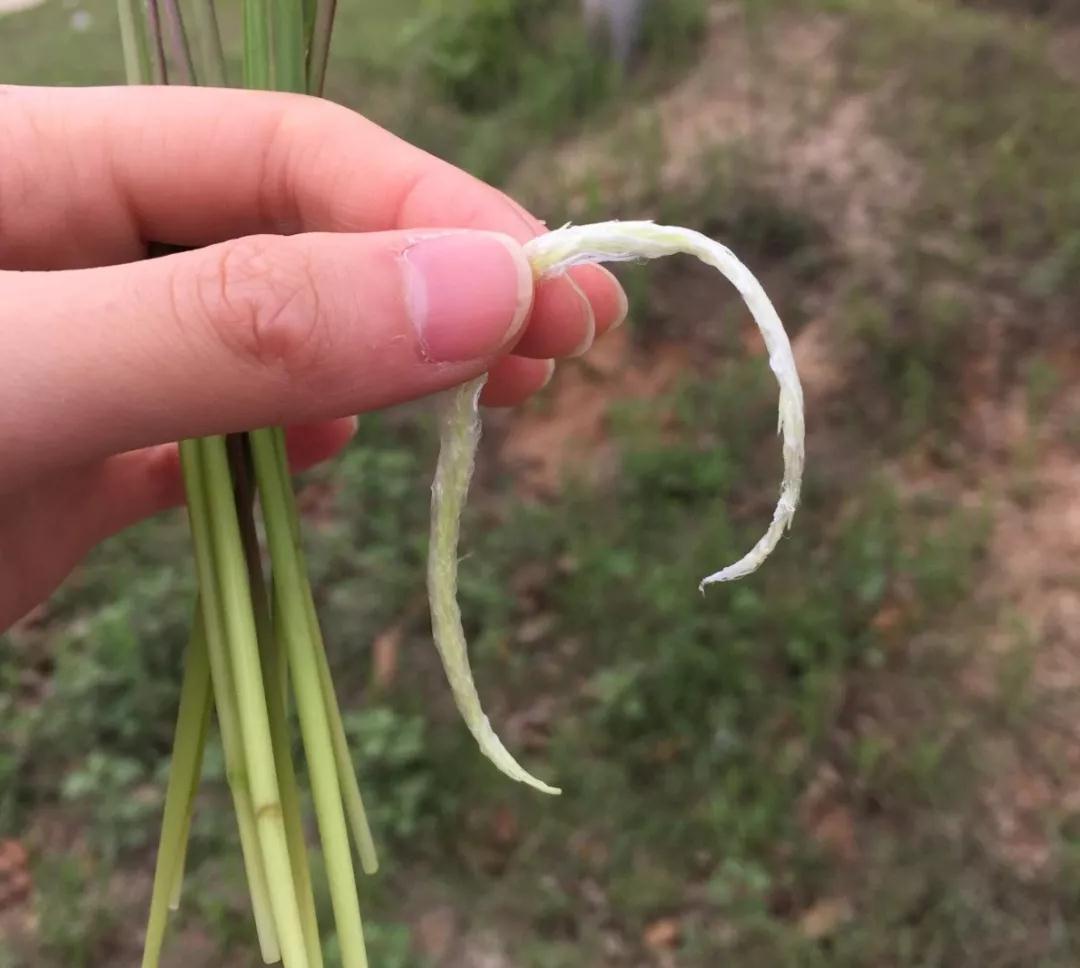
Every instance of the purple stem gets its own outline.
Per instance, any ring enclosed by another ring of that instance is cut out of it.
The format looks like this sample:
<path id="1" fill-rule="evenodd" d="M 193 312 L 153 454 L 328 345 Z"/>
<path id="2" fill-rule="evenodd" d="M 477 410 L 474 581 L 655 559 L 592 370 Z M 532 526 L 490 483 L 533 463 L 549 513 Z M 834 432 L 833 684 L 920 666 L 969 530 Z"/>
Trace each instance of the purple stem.
<path id="1" fill-rule="evenodd" d="M 168 21 L 169 35 L 174 63 L 179 69 L 181 74 L 180 83 L 190 85 L 196 83 L 194 65 L 186 34 L 182 15 L 178 0 L 163 0 Z"/>
<path id="2" fill-rule="evenodd" d="M 336 10 L 336 0 L 320 0 L 317 4 L 310 48 L 308 52 L 308 92 L 322 97 Z"/>
<path id="3" fill-rule="evenodd" d="M 163 32 L 158 0 L 146 0 L 148 21 L 150 29 L 152 55 L 152 78 L 154 84 L 168 84 L 168 73 L 164 47 Z"/>

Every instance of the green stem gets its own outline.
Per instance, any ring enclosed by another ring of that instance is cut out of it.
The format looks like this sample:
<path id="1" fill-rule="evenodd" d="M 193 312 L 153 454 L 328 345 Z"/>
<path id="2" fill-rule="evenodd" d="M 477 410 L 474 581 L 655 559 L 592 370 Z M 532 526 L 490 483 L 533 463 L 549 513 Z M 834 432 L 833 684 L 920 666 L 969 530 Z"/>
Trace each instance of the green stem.
<path id="1" fill-rule="evenodd" d="M 281 679 L 282 666 L 277 654 L 283 651 L 278 644 L 270 653 L 264 663 L 265 680 L 275 760 L 281 786 L 282 805 L 295 891 L 300 905 L 302 933 L 310 964 L 314 968 L 322 968 L 323 964 L 318 923 L 306 841 L 304 835 L 299 792 L 291 754 L 288 720 L 283 699 L 284 688 Z"/>
<path id="2" fill-rule="evenodd" d="M 269 29 L 270 21 L 266 0 L 243 0 L 243 24 L 244 44 L 243 67 L 243 87 L 265 90 L 271 88 L 271 43 Z"/>
<path id="3" fill-rule="evenodd" d="M 194 813 L 194 809 L 200 773 L 196 772 L 192 777 L 192 784 L 188 800 L 188 806 L 179 851 L 179 862 L 176 867 L 169 903 L 170 910 L 174 911 L 179 909 L 183 883 L 189 842 Z M 208 687 L 198 741 L 198 760 L 201 765 L 204 754 L 206 741 L 208 737 L 213 710 L 212 690 Z"/>
<path id="4" fill-rule="evenodd" d="M 274 88 L 279 90 L 303 93 L 307 90 L 305 71 L 304 25 L 304 12 L 301 0 L 272 0 L 273 8 L 274 71 Z"/>
<path id="5" fill-rule="evenodd" d="M 320 5 L 319 0 L 302 0 L 303 32 L 303 49 L 305 57 L 305 77 L 312 47 L 316 19 Z M 317 93 L 308 86 L 306 89 L 307 93 Z"/>
<path id="6" fill-rule="evenodd" d="M 204 481 L 202 452 L 199 440 L 187 440 L 180 443 L 180 453 L 192 534 L 192 539 L 215 704 L 225 760 L 226 775 L 233 800 L 240 838 L 241 848 L 262 958 L 268 964 L 280 959 L 279 949 L 264 867 L 257 836 L 254 812 L 243 755 L 240 724 L 232 673 L 225 638 L 225 628 L 214 558 L 211 521 Z"/>
<path id="7" fill-rule="evenodd" d="M 261 655 L 273 648 L 273 638 L 269 605 L 262 567 L 261 556 L 253 514 L 255 488 L 247 435 L 240 433 L 226 436 L 226 447 L 230 478 L 233 484 L 234 499 L 244 560 L 247 571 L 253 612 Z"/>
<path id="8" fill-rule="evenodd" d="M 201 769 L 203 746 L 203 727 L 210 701 L 210 673 L 202 624 L 197 617 L 186 652 L 170 767 L 142 961 L 143 968 L 154 968 L 158 965 L 168 918 L 168 911 L 178 871 L 182 870 L 194 794 Z"/>
<path id="9" fill-rule="evenodd" d="M 147 83 L 150 76 L 150 58 L 146 36 L 146 24 L 142 8 L 137 0 L 118 0 L 118 11 L 126 81 L 132 85 Z"/>
<path id="10" fill-rule="evenodd" d="M 378 871 L 378 858 L 347 739 L 315 606 L 310 579 L 301 546 L 299 516 L 289 477 L 284 434 L 278 429 L 273 432 L 275 448 L 277 483 L 286 509 L 292 543 L 300 573 L 300 592 L 303 596 L 310 637 L 314 645 L 324 703 L 327 710 L 332 734 L 335 760 L 343 789 L 344 803 L 361 865 L 366 874 L 373 875 Z"/>
<path id="11" fill-rule="evenodd" d="M 279 783 L 294 889 L 301 908 L 303 936 L 310 964 L 315 968 L 322 968 L 322 957 L 312 881 L 301 816 L 300 799 L 291 752 L 291 744 L 285 702 L 286 686 L 282 679 L 282 649 L 274 628 L 253 514 L 255 487 L 247 434 L 234 434 L 227 438 L 242 544 L 251 587 L 267 702 L 275 764 Z"/>
<path id="12" fill-rule="evenodd" d="M 310 588 L 306 586 L 307 612 L 310 634 L 314 642 L 320 684 L 331 727 L 335 761 L 342 784 L 344 803 L 362 869 L 368 876 L 377 873 L 379 866 L 376 849 L 363 802 L 355 769 L 352 761 L 322 637 L 310 592 Z"/>
<path id="13" fill-rule="evenodd" d="M 227 644 L 235 687 L 242 742 L 272 911 L 285 968 L 307 968 L 308 960 L 302 931 L 299 904 L 294 887 L 277 774 L 251 594 L 224 438 L 217 436 L 200 439 L 207 502 L 210 510 L 214 555 L 224 614 Z"/>
<path id="14" fill-rule="evenodd" d="M 317 4 L 308 52 L 307 75 L 307 92 L 320 96 L 323 92 L 332 34 L 332 30 L 336 11 L 336 0 L 321 0 Z"/>
<path id="15" fill-rule="evenodd" d="M 348 845 L 348 835 L 331 731 L 325 706 L 301 583 L 302 577 L 291 530 L 286 499 L 279 472 L 275 431 L 263 429 L 250 434 L 256 475 L 274 571 L 275 601 L 280 631 L 286 646 L 330 890 L 343 968 L 366 968 L 367 964 L 354 868 Z"/>

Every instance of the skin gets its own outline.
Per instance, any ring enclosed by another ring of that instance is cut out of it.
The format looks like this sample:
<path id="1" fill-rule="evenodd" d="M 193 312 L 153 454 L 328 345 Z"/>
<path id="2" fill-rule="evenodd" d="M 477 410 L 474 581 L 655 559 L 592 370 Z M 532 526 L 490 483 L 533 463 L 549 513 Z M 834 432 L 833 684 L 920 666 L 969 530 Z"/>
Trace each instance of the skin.
<path id="1" fill-rule="evenodd" d="M 0 630 L 46 598 L 93 545 L 126 526 L 184 500 L 174 440 L 284 424 L 293 466 L 303 468 L 339 452 L 355 431 L 354 414 L 414 399 L 490 372 L 482 402 L 495 407 L 516 405 L 545 384 L 558 357 L 578 354 L 626 315 L 626 298 L 606 269 L 587 265 L 533 287 L 519 244 L 545 231 L 542 223 L 510 198 L 339 106 L 292 94 L 176 88 L 32 89 L 0 86 L 0 351 L 6 368 L 0 389 Z M 462 316 L 462 292 L 475 303 L 450 354 L 433 357 L 418 317 L 408 262 L 431 237 L 451 234 L 449 247 L 488 255 L 471 259 L 451 286 L 442 272 L 421 301 L 431 312 Z M 146 260 L 151 240 L 196 250 Z"/>

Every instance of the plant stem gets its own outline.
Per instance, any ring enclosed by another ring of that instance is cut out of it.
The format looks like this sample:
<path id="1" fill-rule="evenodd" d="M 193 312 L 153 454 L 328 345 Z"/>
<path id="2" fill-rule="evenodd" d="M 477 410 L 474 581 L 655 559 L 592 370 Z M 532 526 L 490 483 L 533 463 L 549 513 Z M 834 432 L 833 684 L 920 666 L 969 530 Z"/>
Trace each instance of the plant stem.
<path id="1" fill-rule="evenodd" d="M 232 482 L 241 546 L 247 572 L 257 636 L 261 655 L 273 648 L 271 617 L 262 567 L 261 557 L 253 514 L 255 491 L 247 434 L 231 434 L 226 437 L 226 448 L 230 478 Z"/>
<path id="2" fill-rule="evenodd" d="M 324 88 L 326 72 L 336 10 L 336 0 L 321 0 L 317 3 L 307 56 L 307 88 L 310 93 L 321 96 Z"/>
<path id="3" fill-rule="evenodd" d="M 146 26 L 142 9 L 137 0 L 118 0 L 118 12 L 126 80 L 129 85 L 145 84 L 150 76 L 150 60 L 146 37 Z"/>
<path id="4" fill-rule="evenodd" d="M 301 93 L 306 91 L 304 35 L 304 13 L 302 0 L 272 0 L 274 21 L 273 37 L 274 43 L 274 87 L 279 90 Z"/>
<path id="5" fill-rule="evenodd" d="M 184 479 L 209 662 L 229 788 L 232 794 L 240 838 L 241 848 L 261 953 L 264 961 L 269 964 L 280 958 L 279 948 L 262 857 L 256 832 L 255 818 L 244 761 L 240 725 L 232 673 L 225 638 L 225 630 L 215 566 L 211 523 L 204 479 L 202 453 L 199 441 L 187 440 L 180 443 L 181 466 Z"/>
<path id="6" fill-rule="evenodd" d="M 219 25 L 213 0 L 194 0 L 192 8 L 196 25 L 202 77 L 207 86 L 222 87 L 228 84 L 226 61 L 222 43 Z"/>
<path id="7" fill-rule="evenodd" d="M 313 34 L 317 15 L 320 4 L 319 0 L 302 0 L 303 20 L 303 35 L 302 40 L 305 59 L 305 78 L 313 40 Z M 305 89 L 309 93 L 317 93 L 309 86 Z"/>
<path id="8" fill-rule="evenodd" d="M 279 789 L 250 588 L 244 557 L 224 437 L 216 436 L 201 439 L 204 482 L 212 526 L 212 538 L 225 622 L 227 643 L 235 686 L 243 747 L 274 922 L 286 968 L 307 968 L 308 962 L 302 931 L 298 899 L 295 892 Z"/>
<path id="9" fill-rule="evenodd" d="M 243 0 L 243 23 L 244 43 L 243 66 L 243 86 L 252 89 L 267 89 L 271 87 L 272 68 L 269 12 L 266 0 Z"/>
<path id="10" fill-rule="evenodd" d="M 309 576 L 301 545 L 299 518 L 294 495 L 290 486 L 284 436 L 279 429 L 273 432 L 278 485 L 286 509 L 293 548 L 300 573 L 299 591 L 303 595 L 310 636 L 314 646 L 322 692 L 332 734 L 335 760 L 343 791 L 344 802 L 358 856 L 365 874 L 372 875 L 378 871 L 377 853 L 363 802 L 355 769 L 351 756 L 316 610 Z"/>
<path id="11" fill-rule="evenodd" d="M 342 785 L 344 802 L 361 867 L 367 875 L 374 875 L 379 869 L 377 853 L 360 790 L 335 692 L 321 632 L 310 593 L 310 587 L 306 587 L 307 613 L 310 633 L 314 643 L 320 684 L 331 727 L 335 761 Z"/>
<path id="12" fill-rule="evenodd" d="M 196 772 L 191 778 L 191 787 L 188 799 L 188 804 L 179 851 L 179 861 L 176 866 L 172 889 L 170 893 L 169 908 L 174 911 L 179 909 L 185 870 L 188 847 L 193 819 L 195 801 L 201 772 Z M 207 692 L 198 742 L 198 762 L 202 763 L 213 711 L 213 702 L 212 689 L 208 689 Z"/>
<path id="13" fill-rule="evenodd" d="M 146 7 L 152 57 L 151 62 L 151 82 L 157 84 L 168 84 L 168 70 L 164 46 L 163 31 L 159 7 L 159 0 L 146 0 Z"/>
<path id="14" fill-rule="evenodd" d="M 294 886 L 300 907 L 303 937 L 311 968 L 322 968 L 323 962 L 320 944 L 320 937 L 306 841 L 304 835 L 299 793 L 290 749 L 291 745 L 281 679 L 282 668 L 276 653 L 283 651 L 278 644 L 265 662 L 267 698 L 275 760 L 281 786 L 282 806 Z"/>
<path id="15" fill-rule="evenodd" d="M 292 492 L 280 476 L 274 430 L 266 429 L 253 432 L 250 437 L 266 531 L 274 569 L 275 603 L 279 629 L 286 646 L 330 890 L 343 968 L 367 968 L 355 874 L 349 849 L 340 849 L 349 842 L 330 726 L 319 677 L 318 666 L 301 585 L 302 578 L 293 538 L 285 495 Z"/>
<path id="16" fill-rule="evenodd" d="M 285 705 L 286 685 L 282 680 L 283 664 L 281 660 L 283 651 L 273 624 L 253 514 L 255 489 L 248 434 L 233 434 L 226 439 L 232 473 L 241 538 L 251 589 L 265 686 L 275 765 L 278 777 L 294 887 L 301 910 L 304 942 L 312 968 L 322 968 L 322 958 L 314 895 L 300 809 L 300 800 L 291 753 L 291 742 Z"/>
<path id="17" fill-rule="evenodd" d="M 181 10 L 178 0 L 162 0 L 165 8 L 174 57 L 179 69 L 181 77 L 181 83 L 190 85 L 197 84 L 196 70 L 193 61 Z"/>
<path id="18" fill-rule="evenodd" d="M 197 616 L 186 652 L 169 775 L 167 784 L 142 964 L 144 968 L 157 968 L 166 927 L 171 898 L 183 861 L 193 798 L 201 769 L 203 746 L 203 729 L 210 701 L 210 674 L 202 623 Z"/>

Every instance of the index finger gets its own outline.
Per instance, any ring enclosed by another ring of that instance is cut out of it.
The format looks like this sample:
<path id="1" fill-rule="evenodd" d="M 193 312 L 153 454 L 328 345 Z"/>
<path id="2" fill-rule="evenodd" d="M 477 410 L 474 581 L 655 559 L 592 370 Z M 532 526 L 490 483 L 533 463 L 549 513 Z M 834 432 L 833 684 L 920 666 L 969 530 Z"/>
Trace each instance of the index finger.
<path id="1" fill-rule="evenodd" d="M 397 137 L 350 110 L 321 99 L 285 93 L 182 87 L 133 87 L 68 89 L 0 87 L 0 116 L 5 162 L 0 168 L 0 197 L 23 203 L 6 206 L 0 232 L 0 268 L 75 268 L 141 259 L 148 240 L 194 247 L 254 233 L 353 232 L 445 227 L 501 231 L 522 242 L 544 231 L 544 224 L 502 192 Z M 580 319 L 538 320 L 526 345 L 541 357 L 572 350 L 593 327 L 600 334 L 622 315 L 626 303 L 613 277 L 597 267 L 580 267 L 571 273 L 579 285 L 574 293 L 565 281 L 554 283 L 563 297 L 537 301 L 579 308 Z"/>
<path id="2" fill-rule="evenodd" d="M 0 113 L 5 131 L 5 164 L 0 170 L 0 197 L 34 203 L 8 207 L 2 233 L 5 253 L 71 224 L 71 213 L 80 213 L 84 229 L 107 236 L 113 246 L 149 239 L 196 247 L 247 234 L 313 231 L 373 231 L 415 227 L 476 227 L 478 222 L 523 240 L 543 230 L 541 223 L 495 189 L 398 138 L 350 110 L 316 98 L 271 92 L 165 87 L 59 89 L 0 87 Z"/>

